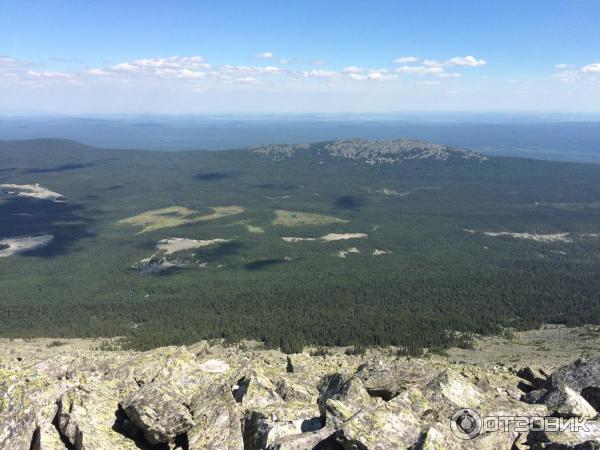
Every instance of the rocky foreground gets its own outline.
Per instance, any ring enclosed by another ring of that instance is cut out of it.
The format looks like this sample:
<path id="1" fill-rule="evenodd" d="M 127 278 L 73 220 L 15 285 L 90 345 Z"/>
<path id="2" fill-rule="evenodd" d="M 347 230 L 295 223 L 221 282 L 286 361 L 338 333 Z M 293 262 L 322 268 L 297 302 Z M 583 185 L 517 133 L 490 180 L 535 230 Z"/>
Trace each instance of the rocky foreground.
<path id="1" fill-rule="evenodd" d="M 92 346 L 45 340 L 36 341 L 3 341 L 0 350 L 0 448 L 14 450 L 45 449 L 345 449 L 600 449 L 600 424 L 595 420 L 600 406 L 600 357 L 576 361 L 550 371 L 504 364 L 485 365 L 434 356 L 422 359 L 402 357 L 389 350 L 369 350 L 363 355 L 352 355 L 339 351 L 329 354 L 302 354 L 290 355 L 246 346 L 224 347 L 203 342 L 187 347 L 166 347 L 142 353 L 126 351 L 100 351 Z M 452 432 L 450 419 L 460 408 L 472 408 L 482 416 L 544 416 L 588 418 L 588 432 L 516 431 L 511 425 L 507 431 L 488 431 L 466 440 Z"/>

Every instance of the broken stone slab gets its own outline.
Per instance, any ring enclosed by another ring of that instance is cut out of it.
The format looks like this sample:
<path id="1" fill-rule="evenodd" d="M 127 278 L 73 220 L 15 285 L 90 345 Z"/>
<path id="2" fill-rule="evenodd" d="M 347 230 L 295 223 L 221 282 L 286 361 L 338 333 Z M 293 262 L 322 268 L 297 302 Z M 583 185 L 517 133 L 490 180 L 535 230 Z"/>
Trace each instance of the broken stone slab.
<path id="1" fill-rule="evenodd" d="M 266 450 L 313 450 L 317 449 L 324 450 L 334 450 L 339 448 L 339 444 L 335 441 L 335 430 L 325 427 L 317 431 L 310 431 L 297 434 L 293 434 L 287 435 L 272 442 Z"/>
<path id="2" fill-rule="evenodd" d="M 551 391 L 548 391 L 540 398 L 539 403 L 545 404 L 553 415 L 564 417 L 580 417 L 593 418 L 598 415 L 597 411 L 579 394 L 566 385 L 562 387 Z"/>
<path id="3" fill-rule="evenodd" d="M 279 396 L 286 402 L 295 402 L 316 403 L 318 399 L 318 391 L 316 388 L 312 388 L 303 384 L 300 384 L 297 380 L 288 378 L 282 378 L 277 382 L 276 390 Z"/>
<path id="4" fill-rule="evenodd" d="M 346 450 L 366 449 L 373 450 L 381 450 L 395 448 L 409 448 L 417 443 L 422 430 L 423 424 L 419 418 L 410 410 L 399 410 L 384 402 L 379 403 L 375 406 L 365 407 L 356 411 L 351 410 L 343 402 L 333 399 L 328 399 L 326 404 L 328 421 L 328 426 L 333 426 L 337 431 L 335 435 L 336 441 Z"/>
<path id="5" fill-rule="evenodd" d="M 233 397 L 229 385 L 223 384 L 213 386 L 196 394 L 191 402 L 190 409 L 194 419 L 195 425 L 187 432 L 188 436 L 189 450 L 219 449 L 226 450 L 243 450 L 244 446 L 242 431 L 241 415 L 238 410 L 238 406 Z"/>
<path id="6" fill-rule="evenodd" d="M 314 364 L 311 357 L 308 353 L 301 353 L 297 354 L 286 355 L 287 363 L 286 371 L 289 373 L 302 373 L 309 372 L 312 364 Z"/>
<path id="7" fill-rule="evenodd" d="M 320 430 L 324 425 L 324 421 L 318 415 L 318 409 L 313 405 L 286 404 L 284 408 L 275 406 L 259 409 L 248 410 L 244 417 L 243 433 L 245 449 L 256 450 L 268 448 L 270 445 L 288 435 L 293 435 Z"/>
<path id="8" fill-rule="evenodd" d="M 0 367 L 0 449 L 23 449 L 27 450 L 31 447 L 35 437 L 41 427 L 51 423 L 56 416 L 57 408 L 56 403 L 61 394 L 71 387 L 71 383 L 60 381 L 51 376 L 13 367 L 6 369 Z"/>
<path id="9" fill-rule="evenodd" d="M 173 347 L 164 347 L 135 355 L 128 361 L 107 374 L 104 378 L 108 381 L 116 381 L 119 388 L 119 396 L 124 397 L 132 393 L 138 389 L 153 382 L 164 381 L 168 381 L 199 369 L 199 365 L 196 356 L 185 348 Z"/>
<path id="10" fill-rule="evenodd" d="M 233 389 L 234 398 L 244 409 L 258 408 L 262 408 L 274 405 L 283 405 L 283 400 L 278 394 L 276 388 L 260 369 L 250 369 L 242 372 Z"/>
<path id="11" fill-rule="evenodd" d="M 110 450 L 114 449 L 133 450 L 137 448 L 134 442 L 117 432 L 113 429 L 116 420 L 117 402 L 114 391 L 102 385 L 89 387 L 80 385 L 64 393 L 59 400 L 57 420 L 59 430 L 63 437 L 77 450 Z"/>
<path id="12" fill-rule="evenodd" d="M 137 427 L 142 431 L 145 437 L 151 444 L 155 444 L 172 442 L 177 436 L 188 432 L 195 424 L 189 406 L 190 397 L 178 391 L 172 384 L 162 383 L 151 383 L 134 392 L 123 400 L 120 405 L 124 412 L 133 423 Z"/>
<path id="13" fill-rule="evenodd" d="M 322 417 L 326 417 L 327 408 L 326 405 L 329 399 L 342 401 L 346 408 L 356 411 L 371 404 L 371 399 L 360 378 L 350 375 L 336 373 L 331 375 L 327 375 L 323 377 L 318 386 L 319 392 L 318 404 L 320 413 Z"/>
<path id="14" fill-rule="evenodd" d="M 564 386 L 568 386 L 588 401 L 588 403 L 598 411 L 600 411 L 600 358 L 594 358 L 587 361 L 578 360 L 571 364 L 561 367 L 552 373 L 546 382 L 544 386 L 547 390 L 551 391 Z"/>
<path id="15" fill-rule="evenodd" d="M 377 359 L 363 364 L 357 369 L 356 376 L 361 379 L 365 387 L 371 396 L 379 397 L 387 401 L 394 397 L 410 386 L 423 386 L 433 379 L 439 372 L 435 369 L 424 362 L 403 359 L 389 360 Z"/>
<path id="16" fill-rule="evenodd" d="M 199 369 L 203 372 L 215 374 L 221 374 L 226 373 L 229 369 L 229 365 L 225 361 L 214 359 L 209 359 L 199 364 Z"/>
<path id="17" fill-rule="evenodd" d="M 600 423 L 587 421 L 587 431 L 583 430 L 575 431 L 531 431 L 527 436 L 526 442 L 530 447 L 531 450 L 595 450 L 600 449 Z"/>
<path id="18" fill-rule="evenodd" d="M 540 370 L 529 367 L 524 367 L 517 372 L 517 376 L 529 382 L 531 386 L 532 386 L 536 389 L 542 388 L 547 378 L 544 372 Z"/>
<path id="19" fill-rule="evenodd" d="M 436 423 L 428 427 L 422 434 L 414 450 L 513 450 L 515 443 L 519 436 L 518 432 L 512 431 L 501 431 L 484 433 L 468 440 L 458 438 L 453 433 L 447 422 L 442 423 Z"/>
<path id="20" fill-rule="evenodd" d="M 467 377 L 449 368 L 441 373 L 426 385 L 423 389 L 424 396 L 432 404 L 446 404 L 455 408 L 476 408 L 486 400 L 486 398 L 482 391 Z"/>
<path id="21" fill-rule="evenodd" d="M 67 448 L 63 442 L 57 429 L 50 423 L 47 422 L 40 425 L 35 432 L 31 444 L 30 450 L 67 450 Z"/>

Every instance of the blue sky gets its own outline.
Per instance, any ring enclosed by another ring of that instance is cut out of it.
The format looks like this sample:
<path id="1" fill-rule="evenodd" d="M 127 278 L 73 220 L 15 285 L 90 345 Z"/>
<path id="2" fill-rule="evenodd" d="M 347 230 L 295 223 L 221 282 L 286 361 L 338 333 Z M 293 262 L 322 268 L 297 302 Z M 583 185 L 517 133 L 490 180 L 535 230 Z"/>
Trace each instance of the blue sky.
<path id="1" fill-rule="evenodd" d="M 287 0 L 271 1 L 54 1 L 0 0 L 0 112 L 103 113 L 321 112 L 464 111 L 600 111 L 600 0 L 418 1 Z"/>

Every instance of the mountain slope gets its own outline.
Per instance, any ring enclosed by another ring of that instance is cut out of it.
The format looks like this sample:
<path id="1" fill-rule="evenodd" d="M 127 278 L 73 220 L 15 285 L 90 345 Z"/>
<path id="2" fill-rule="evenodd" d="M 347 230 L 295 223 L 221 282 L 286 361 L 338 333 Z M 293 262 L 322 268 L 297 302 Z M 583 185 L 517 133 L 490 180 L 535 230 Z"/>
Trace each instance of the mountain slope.
<path id="1" fill-rule="evenodd" d="M 297 349 L 310 344 L 404 345 L 417 354 L 421 347 L 469 346 L 471 333 L 502 333 L 502 327 L 530 328 L 545 322 L 577 324 L 600 322 L 600 166 L 509 158 L 480 158 L 464 151 L 418 143 L 325 142 L 305 145 L 275 154 L 246 150 L 196 152 L 123 151 L 81 147 L 70 142 L 51 140 L 0 144 L 0 185 L 14 186 L 0 192 L 0 335 L 11 337 L 52 336 L 127 336 L 127 345 L 138 349 L 223 336 L 231 340 L 247 337 L 263 340 L 266 345 Z M 60 202 L 41 199 L 47 191 L 60 195 Z"/>

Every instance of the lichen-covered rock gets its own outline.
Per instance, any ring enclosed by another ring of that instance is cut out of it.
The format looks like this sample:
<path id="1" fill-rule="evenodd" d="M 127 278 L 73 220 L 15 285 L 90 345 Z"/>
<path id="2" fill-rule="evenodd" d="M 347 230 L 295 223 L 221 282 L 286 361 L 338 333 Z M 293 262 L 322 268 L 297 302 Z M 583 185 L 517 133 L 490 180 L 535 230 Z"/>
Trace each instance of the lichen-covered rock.
<path id="1" fill-rule="evenodd" d="M 562 387 L 567 386 L 584 397 L 597 411 L 600 411 L 600 357 L 591 359 L 587 361 L 578 360 L 571 364 L 561 367 L 551 374 L 544 386 L 547 390 L 551 391 Z"/>
<path id="2" fill-rule="evenodd" d="M 353 411 L 357 411 L 366 406 L 372 404 L 371 399 L 361 380 L 357 377 L 336 373 L 337 374 L 328 375 L 323 378 L 319 384 L 319 396 L 318 405 L 322 416 L 326 416 L 327 407 L 326 405 L 329 399 L 342 401 L 346 408 Z"/>
<path id="3" fill-rule="evenodd" d="M 387 401 L 394 397 L 409 386 L 416 385 L 421 386 L 426 384 L 438 374 L 437 370 L 424 362 L 416 360 L 397 359 L 393 360 L 376 359 L 368 362 L 360 366 L 357 371 L 357 377 L 361 379 L 365 387 L 371 396 L 379 397 Z"/>
<path id="4" fill-rule="evenodd" d="M 551 432 L 543 431 L 533 431 L 528 434 L 527 438 L 527 442 L 531 450 L 596 450 L 600 448 L 600 423 L 596 422 L 587 422 L 587 430 Z"/>
<path id="5" fill-rule="evenodd" d="M 57 422 L 61 433 L 76 450 L 110 450 L 114 449 L 133 450 L 137 448 L 133 441 L 114 431 L 113 427 L 115 423 L 118 406 L 115 392 L 104 386 L 95 386 L 91 387 L 77 386 L 64 393 L 61 397 L 59 403 Z"/>
<path id="6" fill-rule="evenodd" d="M 43 426 L 52 422 L 57 412 L 56 401 L 64 391 L 70 388 L 70 384 L 31 370 L 7 369 L 0 368 L 0 449 L 21 449 L 28 450 L 31 446 L 37 431 Z"/>
<path id="7" fill-rule="evenodd" d="M 512 428 L 507 432 L 487 432 L 465 442 L 451 431 L 449 419 L 459 408 L 471 407 L 482 416 L 559 416 L 580 419 L 597 416 L 591 402 L 598 389 L 595 360 L 574 363 L 556 370 L 538 390 L 543 372 L 528 371 L 504 370 L 501 365 L 466 364 L 433 356 L 429 359 L 405 359 L 380 349 L 369 349 L 365 355 L 348 355 L 342 349 L 325 351 L 321 357 L 303 354 L 287 356 L 278 351 L 258 347 L 210 346 L 207 342 L 191 347 L 169 347 L 142 353 L 127 351 L 103 352 L 81 340 L 75 350 L 48 345 L 48 339 L 41 345 L 31 341 L 7 344 L 13 353 L 0 346 L 0 449 L 21 450 L 172 448 L 196 450 L 260 450 L 419 449 L 542 449 L 575 449 L 600 448 L 600 426 L 594 421 L 590 432 L 529 432 L 516 437 Z M 533 403 L 524 402 L 517 386 L 520 380 L 534 389 L 525 397 Z"/>
<path id="8" fill-rule="evenodd" d="M 310 355 L 306 353 L 287 355 L 287 364 L 286 368 L 287 372 L 292 373 L 303 373 L 310 372 L 310 368 L 314 363 Z"/>
<path id="9" fill-rule="evenodd" d="M 147 379 L 139 389 L 133 392 L 121 401 L 121 407 L 134 425 L 142 430 L 146 439 L 153 444 L 172 442 L 176 437 L 189 431 L 195 424 L 189 406 L 195 393 L 199 391 L 209 380 L 208 375 L 202 371 L 195 355 L 183 348 L 177 350 L 168 356 L 161 367 L 156 371 L 151 379 Z"/>
<path id="10" fill-rule="evenodd" d="M 328 424 L 337 429 L 335 436 L 338 443 L 346 450 L 366 449 L 373 450 L 387 450 L 401 448 L 408 448 L 416 444 L 421 433 L 422 423 L 418 417 L 410 410 L 399 410 L 383 402 L 379 403 L 375 406 L 365 407 L 356 411 L 349 409 L 346 404 L 334 399 L 327 399 L 327 410 Z"/>
<path id="11" fill-rule="evenodd" d="M 593 418 L 597 416 L 598 412 L 580 395 L 567 386 L 562 387 L 548 392 L 540 399 L 540 402 L 546 405 L 552 414 L 562 417 L 580 417 Z"/>
<path id="12" fill-rule="evenodd" d="M 326 427 L 316 431 L 309 431 L 296 434 L 290 434 L 275 440 L 268 446 L 268 450 L 313 450 L 317 449 L 322 450 L 335 450 L 339 448 L 339 446 L 335 440 L 334 431 L 330 428 Z"/>
<path id="13" fill-rule="evenodd" d="M 510 430 L 484 433 L 469 440 L 460 439 L 453 434 L 447 422 L 443 423 L 437 423 L 428 427 L 419 440 L 414 450 L 512 450 L 515 443 L 518 437 L 518 433 Z"/>
<path id="14" fill-rule="evenodd" d="M 209 359 L 199 364 L 199 369 L 203 372 L 217 374 L 222 374 L 226 373 L 229 369 L 229 365 L 225 362 L 221 360 L 213 359 Z"/>
<path id="15" fill-rule="evenodd" d="M 319 430 L 324 427 L 323 421 L 318 415 L 318 411 L 315 406 L 308 405 L 288 404 L 283 407 L 272 406 L 265 408 L 248 410 L 244 418 L 243 434 L 244 438 L 245 449 L 253 450 L 266 449 L 274 442 L 286 436 Z"/>
<path id="16" fill-rule="evenodd" d="M 189 398 L 175 389 L 170 384 L 156 383 L 151 383 L 130 395 L 121 402 L 121 407 L 135 426 L 142 430 L 146 439 L 153 444 L 172 442 L 177 436 L 185 433 L 195 425 L 193 418 L 188 406 Z"/>
<path id="17" fill-rule="evenodd" d="M 547 378 L 543 372 L 538 369 L 536 369 L 529 367 L 524 367 L 517 372 L 517 375 L 530 383 L 530 385 L 536 389 L 540 389 L 545 383 Z"/>
<path id="18" fill-rule="evenodd" d="M 276 390 L 279 396 L 286 402 L 295 402 L 316 403 L 318 398 L 318 391 L 316 386 L 309 386 L 302 384 L 297 379 L 283 378 L 277 382 Z"/>
<path id="19" fill-rule="evenodd" d="M 454 408 L 476 408 L 484 402 L 486 398 L 479 388 L 476 387 L 472 380 L 449 368 L 441 373 L 424 387 L 423 392 L 431 404 L 436 403 L 441 405 L 446 404 Z"/>
<path id="20" fill-rule="evenodd" d="M 264 374 L 260 369 L 254 369 L 245 371 L 237 381 L 234 391 L 234 399 L 246 409 L 266 407 L 272 405 L 283 405 L 283 400 L 278 394 L 276 388 L 268 378 Z"/>
<path id="21" fill-rule="evenodd" d="M 190 408 L 195 424 L 188 432 L 189 450 L 219 449 L 226 450 L 242 450 L 244 446 L 243 441 L 241 415 L 228 385 L 213 385 L 197 393 L 191 401 Z"/>

